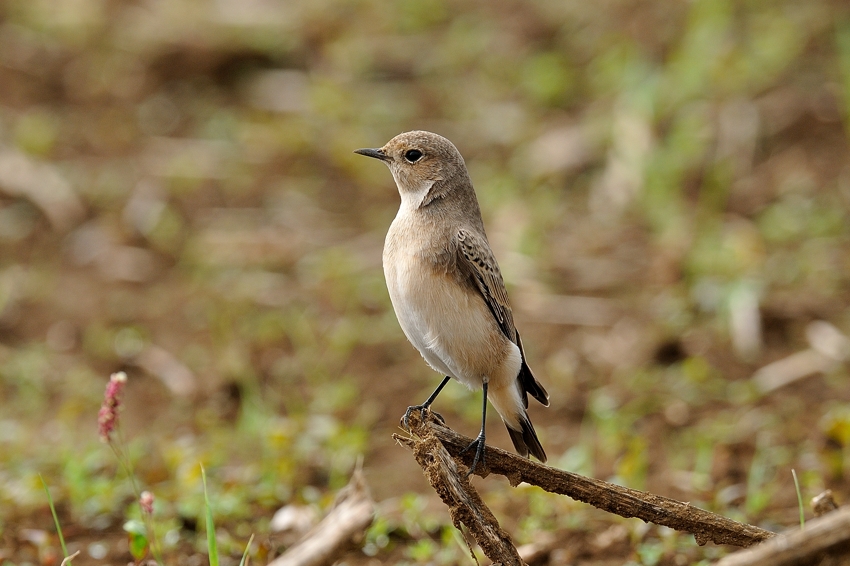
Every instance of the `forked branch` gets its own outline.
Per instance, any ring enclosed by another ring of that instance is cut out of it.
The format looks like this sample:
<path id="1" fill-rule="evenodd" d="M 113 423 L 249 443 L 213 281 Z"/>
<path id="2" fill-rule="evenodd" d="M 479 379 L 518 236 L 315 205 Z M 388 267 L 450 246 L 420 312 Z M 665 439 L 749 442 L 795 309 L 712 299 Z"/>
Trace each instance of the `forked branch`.
<path id="1" fill-rule="evenodd" d="M 747 547 L 773 537 L 775 533 L 750 525 L 744 524 L 676 500 L 632 489 L 550 467 L 488 445 L 484 463 L 477 466 L 475 474 L 485 477 L 491 473 L 505 476 L 514 487 L 522 482 L 537 486 L 549 492 L 564 495 L 626 518 L 633 517 L 681 531 L 692 533 L 699 545 L 709 542 Z M 495 562 L 511 563 L 516 550 L 508 554 L 491 554 L 485 544 L 491 545 L 492 538 L 482 528 L 487 524 L 490 533 L 502 531 L 465 476 L 473 455 L 463 451 L 473 440 L 445 427 L 433 414 L 426 412 L 424 421 L 417 412 L 413 412 L 409 421 L 411 437 L 394 434 L 395 439 L 412 450 L 436 491 L 442 496 L 446 490 L 466 492 L 465 500 L 475 502 L 476 507 L 471 513 L 486 520 L 469 522 L 461 515 L 457 505 L 445 500 L 457 525 L 458 520 L 467 526 L 487 556 Z M 444 462 L 440 455 L 442 449 L 463 465 L 459 467 Z"/>

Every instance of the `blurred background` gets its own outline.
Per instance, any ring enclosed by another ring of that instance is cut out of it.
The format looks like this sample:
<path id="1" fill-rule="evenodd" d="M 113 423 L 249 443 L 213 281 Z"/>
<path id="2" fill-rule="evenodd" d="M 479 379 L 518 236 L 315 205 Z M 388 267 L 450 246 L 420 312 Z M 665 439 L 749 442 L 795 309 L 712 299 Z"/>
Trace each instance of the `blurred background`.
<path id="1" fill-rule="evenodd" d="M 345 563 L 470 563 L 467 549 L 410 454 L 390 438 L 406 406 L 422 402 L 440 380 L 406 341 L 391 310 L 380 264 L 382 243 L 400 201 L 388 170 L 351 150 L 382 145 L 401 131 L 426 128 L 452 139 L 467 160 L 493 247 L 506 279 L 530 365 L 551 395 L 551 406 L 530 411 L 552 465 L 685 501 L 771 529 L 793 526 L 798 520 L 792 468 L 799 478 L 803 502 L 827 487 L 844 503 L 850 493 L 850 391 L 846 361 L 850 355 L 850 160 L 850 8 L 843 2 L 693 0 L 689 2 L 607 1 L 341 0 L 7 0 L 0 4 L 0 564 L 56 564 L 57 545 L 39 473 L 49 485 L 72 549 L 81 549 L 80 565 L 128 561 L 124 521 L 138 514 L 129 483 L 108 447 L 97 441 L 96 416 L 110 372 L 129 373 L 122 429 L 141 484 L 155 494 L 157 523 L 170 564 L 203 564 L 203 501 L 199 462 L 207 468 L 224 564 L 237 564 L 249 534 L 256 563 L 278 553 L 325 512 L 360 458 L 378 508 L 376 522 Z M 558 535 L 544 563 L 689 564 L 712 560 L 730 549 L 696 546 L 693 537 L 601 513 L 579 503 L 492 478 L 475 482 L 518 545 Z M 481 397 L 451 383 L 434 406 L 455 430 L 475 436 Z M 508 436 L 492 414 L 487 441 L 509 449 Z M 271 521 L 282 506 L 296 519 Z"/>

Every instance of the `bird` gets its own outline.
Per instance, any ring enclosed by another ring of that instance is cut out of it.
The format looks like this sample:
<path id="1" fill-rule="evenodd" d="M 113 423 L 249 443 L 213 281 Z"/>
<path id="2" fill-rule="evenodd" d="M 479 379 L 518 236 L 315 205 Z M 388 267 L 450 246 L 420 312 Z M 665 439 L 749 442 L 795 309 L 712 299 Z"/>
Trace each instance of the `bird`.
<path id="1" fill-rule="evenodd" d="M 412 410 L 426 411 L 449 381 L 453 379 L 473 390 L 483 390 L 482 422 L 479 434 L 464 451 L 475 450 L 470 475 L 485 455 L 487 405 L 492 404 L 506 426 L 517 453 L 526 458 L 530 454 L 542 462 L 548 460 L 527 412 L 529 395 L 545 406 L 549 406 L 549 394 L 532 373 L 526 361 L 521 338 L 515 326 L 511 307 L 501 272 L 487 238 L 476 194 L 463 157 L 452 141 L 435 133 L 418 130 L 398 134 L 380 148 L 356 149 L 355 153 L 377 159 L 389 167 L 402 201 L 388 231 L 383 250 L 383 269 L 392 305 L 403 332 L 431 368 L 446 377 L 423 404 L 408 407 L 403 420 L 405 427 Z"/>

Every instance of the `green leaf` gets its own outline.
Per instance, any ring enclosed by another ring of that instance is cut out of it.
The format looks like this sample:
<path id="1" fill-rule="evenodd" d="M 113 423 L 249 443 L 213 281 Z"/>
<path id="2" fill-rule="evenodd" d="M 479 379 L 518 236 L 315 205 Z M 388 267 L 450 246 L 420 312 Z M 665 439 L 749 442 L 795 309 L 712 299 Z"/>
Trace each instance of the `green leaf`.
<path id="1" fill-rule="evenodd" d="M 216 537 L 212 511 L 208 496 L 205 470 L 201 464 L 202 479 L 203 483 L 205 507 L 206 511 L 206 528 L 209 558 L 210 566 L 219 566 L 218 553 Z"/>
<path id="2" fill-rule="evenodd" d="M 123 524 L 123 530 L 128 533 L 129 549 L 131 554 L 136 561 L 141 560 L 146 554 L 149 543 L 144 524 L 138 520 L 129 520 Z"/>

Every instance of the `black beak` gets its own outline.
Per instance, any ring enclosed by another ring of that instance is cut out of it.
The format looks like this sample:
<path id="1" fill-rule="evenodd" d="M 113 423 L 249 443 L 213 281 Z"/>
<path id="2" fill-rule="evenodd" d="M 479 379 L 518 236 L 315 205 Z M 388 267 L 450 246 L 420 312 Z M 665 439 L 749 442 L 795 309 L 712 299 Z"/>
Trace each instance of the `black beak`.
<path id="1" fill-rule="evenodd" d="M 385 161 L 389 160 L 389 156 L 388 156 L 380 149 L 366 148 L 358 149 L 353 152 L 355 153 Z"/>

